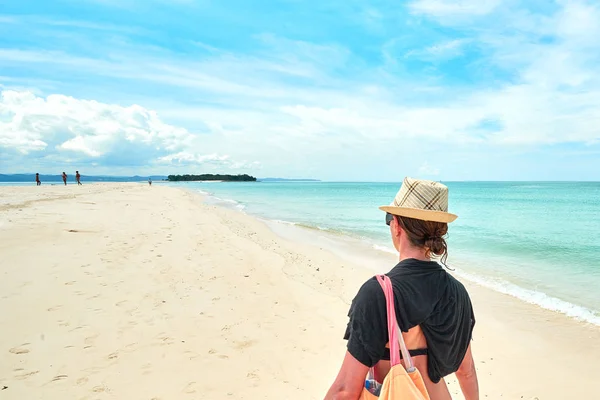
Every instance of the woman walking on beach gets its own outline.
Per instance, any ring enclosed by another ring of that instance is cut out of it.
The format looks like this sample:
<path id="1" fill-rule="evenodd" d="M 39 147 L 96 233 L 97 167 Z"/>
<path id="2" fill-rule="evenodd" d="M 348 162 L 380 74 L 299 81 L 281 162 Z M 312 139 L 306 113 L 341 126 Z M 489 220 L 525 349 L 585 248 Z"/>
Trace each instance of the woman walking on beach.
<path id="1" fill-rule="evenodd" d="M 62 177 L 62 178 L 64 185 L 67 185 L 67 175 L 63 170 Z"/>
<path id="2" fill-rule="evenodd" d="M 431 400 L 450 400 L 451 396 L 443 378 L 455 372 L 466 400 L 479 400 L 478 382 L 470 345 L 475 319 L 469 295 L 463 285 L 446 271 L 438 262 L 432 261 L 432 257 L 440 257 L 443 264 L 447 258 L 447 245 L 444 238 L 448 229 L 448 224 L 456 219 L 456 215 L 448 213 L 448 189 L 445 185 L 435 182 L 406 178 L 392 205 L 379 208 L 387 213 L 385 220 L 390 229 L 393 244 L 400 256 L 400 262 L 386 274 L 392 286 L 397 322 L 410 353 L 411 358 L 422 377 Z M 326 400 L 341 399 L 356 400 L 361 398 L 367 374 L 372 366 L 376 382 L 382 382 L 390 368 L 390 357 L 387 319 L 386 298 L 378 280 L 374 277 L 363 284 L 350 306 L 349 320 L 344 337 L 347 341 L 347 351 L 337 377 L 325 397 Z"/>
<path id="3" fill-rule="evenodd" d="M 35 177 L 36 181 L 36 185 L 39 186 L 41 185 L 40 176 L 39 178 L 39 173 L 36 173 Z"/>

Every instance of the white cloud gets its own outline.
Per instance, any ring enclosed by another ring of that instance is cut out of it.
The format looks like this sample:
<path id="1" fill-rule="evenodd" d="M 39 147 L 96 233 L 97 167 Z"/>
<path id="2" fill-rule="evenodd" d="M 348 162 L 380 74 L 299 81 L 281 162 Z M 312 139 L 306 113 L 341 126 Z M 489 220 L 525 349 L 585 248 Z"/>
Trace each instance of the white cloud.
<path id="1" fill-rule="evenodd" d="M 242 162 L 234 162 L 229 166 L 233 169 L 237 169 L 235 170 L 242 169 L 254 169 L 252 170 L 262 169 L 262 163 L 258 162 L 259 161 L 249 162 L 244 161 Z"/>
<path id="2" fill-rule="evenodd" d="M 82 136 L 77 136 L 74 138 L 66 141 L 58 146 L 59 149 L 69 150 L 83 153 L 91 157 L 98 157 L 103 154 L 91 148 L 85 143 L 87 139 Z M 88 140 L 92 138 L 88 138 Z"/>
<path id="3" fill-rule="evenodd" d="M 221 155 L 215 154 L 203 155 L 192 153 L 185 151 L 176 153 L 165 156 L 158 159 L 161 162 L 171 163 L 175 162 L 181 164 L 198 164 L 207 163 L 222 164 L 226 164 L 230 163 L 230 157 L 227 155 Z"/>
<path id="4" fill-rule="evenodd" d="M 563 7 L 556 19 L 556 26 L 557 34 L 565 38 L 582 40 L 590 43 L 597 44 L 597 39 L 600 35 L 600 9 L 597 2 L 593 3 L 585 1 L 576 1 L 559 1 Z"/>
<path id="5" fill-rule="evenodd" d="M 256 161 L 252 162 L 244 161 L 233 161 L 229 155 L 209 154 L 205 155 L 194 153 L 187 151 L 183 151 L 178 153 L 158 158 L 158 162 L 161 163 L 181 166 L 194 165 L 198 165 L 218 167 L 224 168 L 232 170 L 247 169 L 257 170 L 261 168 L 261 163 Z"/>
<path id="6" fill-rule="evenodd" d="M 62 95 L 51 95 L 45 98 L 37 96 L 30 92 L 6 91 L 1 92 L 0 111 L 2 118 L 0 125 L 0 135 L 7 147 L 13 147 L 22 152 L 32 151 L 29 145 L 37 140 L 47 143 L 48 150 L 68 150 L 96 157 L 106 155 L 127 144 L 132 150 L 137 146 L 150 147 L 162 152 L 176 151 L 192 139 L 192 135 L 185 129 L 166 124 L 159 119 L 156 113 L 137 105 L 126 107 L 87 100 L 82 100 Z M 47 147 L 38 146 L 38 151 Z"/>
<path id="7" fill-rule="evenodd" d="M 208 155 L 200 155 L 191 151 L 199 145 L 196 137 L 186 129 L 167 124 L 160 119 L 155 111 L 149 110 L 137 105 L 125 107 L 113 104 L 108 104 L 61 95 L 51 95 L 45 98 L 39 97 L 32 93 L 5 90 L 0 93 L 0 146 L 6 150 L 14 150 L 22 154 L 39 153 L 37 157 L 49 157 L 55 160 L 78 162 L 94 160 L 105 165 L 115 165 L 146 166 L 156 162 L 186 164 L 216 164 L 237 168 L 248 164 L 230 160 L 230 156 Z"/>
<path id="8" fill-rule="evenodd" d="M 425 52 L 435 56 L 440 56 L 457 55 L 462 53 L 462 47 L 469 43 L 469 40 L 465 39 L 455 39 L 438 43 L 428 47 L 425 50 Z"/>
<path id="9" fill-rule="evenodd" d="M 453 39 L 451 40 L 444 40 L 422 49 L 408 51 L 404 56 L 406 58 L 414 57 L 426 61 L 439 61 L 448 60 L 460 56 L 464 54 L 464 48 L 473 41 L 469 39 Z"/>
<path id="10" fill-rule="evenodd" d="M 493 11 L 500 3 L 500 0 L 416 0 L 409 4 L 409 8 L 415 13 L 427 15 L 436 18 L 486 15 Z"/>
<path id="11" fill-rule="evenodd" d="M 303 106 L 283 107 L 282 111 L 298 118 L 302 123 L 296 127 L 303 132 L 303 137 L 317 136 L 325 140 L 327 135 L 334 135 L 337 141 L 346 142 L 355 142 L 360 145 L 360 142 L 368 140 L 400 140 L 410 138 L 417 138 L 425 141 L 432 140 L 441 140 L 457 142 L 465 141 L 471 141 L 466 131 L 468 127 L 475 124 L 486 116 L 486 110 L 474 108 L 469 105 L 451 108 L 397 106 L 380 103 L 364 104 L 360 107 L 330 109 Z"/>

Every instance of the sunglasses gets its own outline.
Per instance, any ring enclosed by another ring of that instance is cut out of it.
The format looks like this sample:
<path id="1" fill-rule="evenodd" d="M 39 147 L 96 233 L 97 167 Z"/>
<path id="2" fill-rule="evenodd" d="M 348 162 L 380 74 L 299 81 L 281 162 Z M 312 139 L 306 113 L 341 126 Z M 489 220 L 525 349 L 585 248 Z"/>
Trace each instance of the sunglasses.
<path id="1" fill-rule="evenodd" d="M 390 226 L 391 222 L 394 218 L 394 215 L 390 214 L 391 213 L 386 213 L 386 217 L 385 219 L 386 225 Z"/>

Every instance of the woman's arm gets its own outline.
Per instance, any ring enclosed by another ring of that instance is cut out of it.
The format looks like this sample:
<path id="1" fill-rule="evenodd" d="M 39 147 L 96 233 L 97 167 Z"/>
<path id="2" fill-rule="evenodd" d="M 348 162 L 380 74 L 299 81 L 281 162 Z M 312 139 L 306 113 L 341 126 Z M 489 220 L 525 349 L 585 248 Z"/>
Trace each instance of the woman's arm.
<path id="1" fill-rule="evenodd" d="M 355 400 L 359 399 L 364 386 L 366 376 L 368 372 L 369 368 L 361 363 L 348 352 L 346 352 L 342 366 L 334 382 L 323 400 Z"/>
<path id="2" fill-rule="evenodd" d="M 466 400 L 479 400 L 479 394 L 478 381 L 474 362 L 471 350 L 471 345 L 469 345 L 465 356 L 456 374 L 458 380 L 465 399 Z"/>

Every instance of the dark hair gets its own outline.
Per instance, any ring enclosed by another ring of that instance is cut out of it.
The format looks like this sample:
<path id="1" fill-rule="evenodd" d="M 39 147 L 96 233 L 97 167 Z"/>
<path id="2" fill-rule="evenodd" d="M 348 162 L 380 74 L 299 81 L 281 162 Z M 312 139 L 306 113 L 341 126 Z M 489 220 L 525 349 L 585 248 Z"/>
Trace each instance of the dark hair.
<path id="1" fill-rule="evenodd" d="M 397 216 L 399 224 L 407 234 L 410 242 L 416 247 L 425 248 L 429 257 L 440 257 L 442 264 L 446 265 L 448 254 L 448 250 L 446 241 L 444 237 L 447 233 L 448 229 L 448 224 L 439 222 L 421 220 L 405 217 Z"/>

